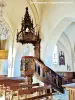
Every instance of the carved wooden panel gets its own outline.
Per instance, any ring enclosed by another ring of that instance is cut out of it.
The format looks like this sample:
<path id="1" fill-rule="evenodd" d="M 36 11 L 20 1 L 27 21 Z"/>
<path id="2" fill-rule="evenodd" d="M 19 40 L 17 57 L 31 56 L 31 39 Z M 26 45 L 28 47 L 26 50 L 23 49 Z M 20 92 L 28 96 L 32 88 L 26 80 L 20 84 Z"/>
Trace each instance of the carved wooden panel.
<path id="1" fill-rule="evenodd" d="M 31 58 L 23 57 L 22 56 L 21 63 L 21 72 L 22 76 L 32 76 L 34 72 L 34 67 L 35 63 L 34 62 L 34 58 L 30 57 Z"/>

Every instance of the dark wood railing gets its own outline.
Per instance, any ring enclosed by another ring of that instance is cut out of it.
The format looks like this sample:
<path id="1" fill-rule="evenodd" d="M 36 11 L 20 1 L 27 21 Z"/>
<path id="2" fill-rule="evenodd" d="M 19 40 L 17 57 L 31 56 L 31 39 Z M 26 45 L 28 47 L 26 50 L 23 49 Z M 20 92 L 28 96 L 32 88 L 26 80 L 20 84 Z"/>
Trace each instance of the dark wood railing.
<path id="1" fill-rule="evenodd" d="M 42 73 L 42 79 L 45 84 L 48 84 L 48 85 L 51 84 L 51 86 L 62 93 L 64 93 L 64 90 L 63 90 L 62 86 L 64 84 L 64 79 L 50 68 L 48 67 L 44 64 L 42 62 L 40 62 L 37 59 L 35 59 L 35 66 L 37 66 L 37 68 L 38 70 L 37 71 L 35 70 L 36 73 L 38 73 L 38 74 L 41 77 L 41 73 Z M 40 73 L 40 70 L 42 69 L 42 72 Z M 36 69 L 36 68 L 35 68 Z"/>
<path id="2" fill-rule="evenodd" d="M 59 92 L 64 93 L 64 91 L 62 87 L 63 84 L 64 84 L 64 81 L 62 77 L 52 70 L 52 69 L 46 66 L 46 65 L 39 61 L 34 57 L 25 56 L 25 57 L 24 56 L 21 63 L 22 63 L 21 65 L 23 65 L 23 66 L 21 66 L 21 70 L 23 73 L 22 75 L 25 74 L 25 75 L 28 75 L 29 74 L 31 75 L 31 72 L 36 75 L 36 77 L 38 77 L 40 81 L 44 82 L 46 85 L 51 85 L 53 89 L 53 88 L 59 91 Z M 24 67 L 23 67 L 24 65 L 23 65 L 23 62 L 25 64 L 25 70 Z M 33 71 L 30 71 L 32 69 Z M 23 72 L 23 70 L 25 71 Z M 27 73 L 28 70 L 28 73 Z M 26 63 L 25 62 L 26 61 Z M 28 64 L 27 63 L 28 63 Z M 26 65 L 27 64 L 27 65 Z"/>

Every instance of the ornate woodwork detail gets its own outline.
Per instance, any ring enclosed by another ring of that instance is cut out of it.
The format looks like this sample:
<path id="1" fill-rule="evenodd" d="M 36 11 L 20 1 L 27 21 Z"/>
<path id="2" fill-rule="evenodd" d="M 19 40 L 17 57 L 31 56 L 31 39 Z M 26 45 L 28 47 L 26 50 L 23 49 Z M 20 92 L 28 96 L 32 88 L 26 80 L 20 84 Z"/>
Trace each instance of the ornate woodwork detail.
<path id="1" fill-rule="evenodd" d="M 24 16 L 24 18 L 22 18 L 21 29 L 21 30 L 19 33 L 17 29 L 17 42 L 19 42 L 23 44 L 27 43 L 31 43 L 35 46 L 34 49 L 34 53 L 36 58 L 39 59 L 40 59 L 40 43 L 41 39 L 39 37 L 39 32 L 38 34 L 36 33 L 34 28 L 33 25 L 33 19 L 32 21 L 28 11 L 28 7 L 26 7 L 26 12 Z"/>
<path id="2" fill-rule="evenodd" d="M 35 63 L 34 62 L 34 58 L 30 56 L 31 57 L 27 56 L 28 57 L 24 56 L 23 56 L 21 60 L 21 69 L 20 69 L 22 74 L 20 75 L 30 77 L 32 76 L 34 71 L 34 67 L 33 67 Z"/>
<path id="3" fill-rule="evenodd" d="M 23 44 L 28 43 L 32 43 L 34 46 L 36 44 L 37 40 L 41 40 L 39 39 L 39 35 L 35 32 L 35 30 L 33 26 L 33 19 L 32 21 L 28 11 L 28 7 L 26 7 L 26 12 L 24 16 L 24 18 L 22 18 L 21 29 L 21 31 L 19 33 L 17 29 L 17 42 L 19 42 Z"/>
<path id="4" fill-rule="evenodd" d="M 56 89 L 62 93 L 64 92 L 62 86 L 63 82 L 63 78 L 52 70 L 53 69 L 48 68 L 47 66 L 40 62 L 35 58 L 31 56 L 23 56 L 21 60 L 21 64 L 22 62 L 21 67 L 21 75 L 24 76 L 24 75 L 27 76 L 27 80 L 28 82 L 32 82 L 31 79 L 33 74 L 35 73 L 35 74 L 39 80 L 43 82 L 43 83 L 47 85 L 51 85 L 52 87 Z M 23 68 L 27 67 L 26 70 Z M 24 67 L 23 65 L 24 63 Z"/>

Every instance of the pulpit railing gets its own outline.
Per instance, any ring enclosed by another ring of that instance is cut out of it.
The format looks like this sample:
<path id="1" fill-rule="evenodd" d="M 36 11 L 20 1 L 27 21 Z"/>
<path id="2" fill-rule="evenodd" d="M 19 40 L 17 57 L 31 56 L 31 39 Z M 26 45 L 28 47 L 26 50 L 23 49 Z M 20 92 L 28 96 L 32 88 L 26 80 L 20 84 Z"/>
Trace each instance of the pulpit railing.
<path id="1" fill-rule="evenodd" d="M 25 56 L 23 57 L 22 58 L 22 63 L 21 61 L 22 65 L 21 63 L 22 67 L 21 65 L 21 71 L 24 73 L 20 73 L 24 76 L 25 75 L 26 76 L 27 75 L 28 77 L 28 74 L 30 75 L 34 74 L 33 75 L 35 74 L 38 79 L 39 77 L 39 80 L 43 82 L 43 83 L 47 85 L 51 85 L 52 87 L 53 88 L 57 90 L 62 93 L 64 93 L 64 91 L 62 87 L 62 86 L 64 83 L 64 82 L 63 78 L 51 69 L 41 62 L 39 61 L 34 57 Z M 28 70 L 26 70 L 24 70 L 23 72 L 23 67 L 26 67 L 24 68 Z M 24 62 L 24 66 L 23 65 Z M 26 72 L 28 71 L 28 73 Z"/>
<path id="2" fill-rule="evenodd" d="M 62 86 L 64 83 L 64 79 L 50 68 L 40 62 L 36 59 L 35 60 L 35 67 L 37 64 L 37 69 L 40 68 L 40 69 L 36 71 L 35 69 L 36 74 L 37 72 L 38 74 L 41 78 L 44 83 L 49 85 L 50 83 L 52 87 L 59 91 L 63 93 L 64 91 L 62 87 Z M 41 73 L 40 74 L 40 72 L 41 72 Z"/>

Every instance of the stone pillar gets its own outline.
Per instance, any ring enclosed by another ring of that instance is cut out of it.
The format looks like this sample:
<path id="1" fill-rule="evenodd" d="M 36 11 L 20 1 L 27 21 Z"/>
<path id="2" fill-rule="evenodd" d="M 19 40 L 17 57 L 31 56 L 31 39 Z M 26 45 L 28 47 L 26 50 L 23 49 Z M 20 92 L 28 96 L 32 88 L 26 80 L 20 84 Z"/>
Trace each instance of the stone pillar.
<path id="1" fill-rule="evenodd" d="M 34 56 L 38 59 L 40 59 L 40 40 L 38 40 L 35 45 L 34 52 Z"/>

